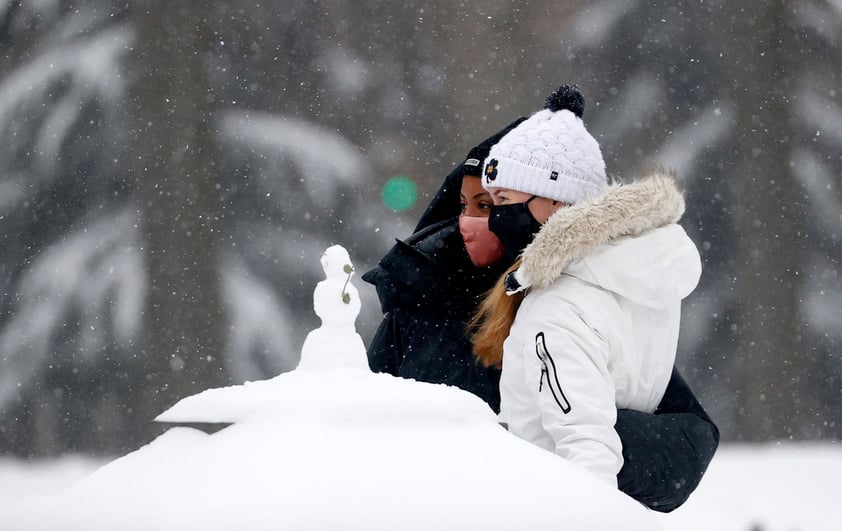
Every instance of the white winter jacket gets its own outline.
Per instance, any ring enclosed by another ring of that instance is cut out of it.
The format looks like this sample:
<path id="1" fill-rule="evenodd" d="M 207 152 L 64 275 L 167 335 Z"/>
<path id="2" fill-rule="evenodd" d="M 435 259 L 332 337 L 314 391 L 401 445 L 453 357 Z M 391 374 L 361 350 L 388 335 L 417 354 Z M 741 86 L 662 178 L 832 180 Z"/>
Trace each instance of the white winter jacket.
<path id="1" fill-rule="evenodd" d="M 588 469 L 616 486 L 616 477 L 623 463 L 621 442 L 614 428 L 618 407 L 653 412 L 663 396 L 674 364 L 679 329 L 680 303 L 696 286 L 702 270 L 698 251 L 683 229 L 675 223 L 684 211 L 683 197 L 670 176 L 655 174 L 633 184 L 613 187 L 598 200 L 563 208 L 551 217 L 524 253 L 517 279 L 529 288 L 504 345 L 500 419 L 515 434 Z"/>

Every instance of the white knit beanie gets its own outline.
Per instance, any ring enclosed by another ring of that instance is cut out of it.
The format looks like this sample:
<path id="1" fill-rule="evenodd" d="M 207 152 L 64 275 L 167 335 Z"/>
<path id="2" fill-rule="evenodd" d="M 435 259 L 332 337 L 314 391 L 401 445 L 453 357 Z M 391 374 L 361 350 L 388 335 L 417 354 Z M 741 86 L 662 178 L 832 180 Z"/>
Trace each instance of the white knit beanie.
<path id="1" fill-rule="evenodd" d="M 485 169 L 482 182 L 485 188 L 495 187 L 511 189 L 572 204 L 601 195 L 608 187 L 605 165 L 598 143 L 587 131 L 582 120 L 585 102 L 577 86 L 563 85 L 547 98 L 544 109 L 534 114 L 505 135 L 490 151 L 485 161 Z"/>

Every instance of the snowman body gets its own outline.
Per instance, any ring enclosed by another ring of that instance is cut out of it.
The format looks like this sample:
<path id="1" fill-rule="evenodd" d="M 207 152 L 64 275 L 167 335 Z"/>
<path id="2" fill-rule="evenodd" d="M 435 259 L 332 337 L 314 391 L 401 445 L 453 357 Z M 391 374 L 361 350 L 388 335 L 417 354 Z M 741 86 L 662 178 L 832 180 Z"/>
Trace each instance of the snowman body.
<path id="1" fill-rule="evenodd" d="M 297 369 L 360 369 L 369 370 L 364 343 L 355 328 L 355 321 L 360 311 L 361 305 L 358 292 L 351 282 L 354 270 L 347 252 L 340 244 L 327 248 L 320 260 L 326 278 L 317 284 L 313 296 L 315 312 L 322 322 L 321 326 L 309 332 L 302 348 L 301 359 Z"/>

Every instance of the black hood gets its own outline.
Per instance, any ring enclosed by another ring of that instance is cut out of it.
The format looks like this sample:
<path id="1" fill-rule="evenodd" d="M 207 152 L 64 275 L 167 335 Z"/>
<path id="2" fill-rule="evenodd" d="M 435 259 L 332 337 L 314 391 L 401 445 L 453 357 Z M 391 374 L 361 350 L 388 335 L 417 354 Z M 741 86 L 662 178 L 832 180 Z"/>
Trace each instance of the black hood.
<path id="1" fill-rule="evenodd" d="M 461 206 L 460 197 L 463 174 L 464 162 L 455 167 L 445 179 L 433 198 L 417 224 L 410 239 L 428 227 L 440 224 L 458 217 L 461 212 Z"/>
<path id="2" fill-rule="evenodd" d="M 395 307 L 413 305 L 419 309 L 439 311 L 465 319 L 471 316 L 481 297 L 500 276 L 508 264 L 497 264 L 479 270 L 471 263 L 458 228 L 458 217 L 461 212 L 460 199 L 461 185 L 466 166 L 464 160 L 449 173 L 421 217 L 412 235 L 405 241 L 398 240 L 376 267 L 363 275 L 361 279 L 376 286 L 383 313 Z M 479 159 L 480 165 L 493 145 L 526 118 L 520 117 L 472 149 L 465 160 Z"/>
<path id="3" fill-rule="evenodd" d="M 476 146 L 469 152 L 465 160 L 454 168 L 446 178 L 426 209 L 415 228 L 414 234 L 430 226 L 455 217 L 461 213 L 460 200 L 460 194 L 463 175 L 467 172 L 476 172 L 477 177 L 481 176 L 482 164 L 493 146 L 505 135 L 526 119 L 526 117 L 520 117 L 509 124 L 505 127 Z M 479 168 L 466 166 L 466 161 L 479 160 Z"/>

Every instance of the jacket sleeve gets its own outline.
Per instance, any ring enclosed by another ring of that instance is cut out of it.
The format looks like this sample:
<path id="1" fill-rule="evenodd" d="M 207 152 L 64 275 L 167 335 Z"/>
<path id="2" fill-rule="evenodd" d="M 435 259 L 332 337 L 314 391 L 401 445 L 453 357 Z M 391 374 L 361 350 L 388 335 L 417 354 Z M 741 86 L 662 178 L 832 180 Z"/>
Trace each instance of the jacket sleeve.
<path id="1" fill-rule="evenodd" d="M 628 410 L 619 410 L 616 428 L 622 441 L 624 464 L 618 475 L 618 485 L 621 490 L 650 508 L 662 512 L 669 512 L 683 504 L 698 485 L 718 446 L 720 432 L 675 368 L 665 394 L 655 414 L 651 414 Z"/>
<path id="2" fill-rule="evenodd" d="M 400 326 L 395 311 L 391 311 L 385 315 L 374 335 L 367 349 L 367 355 L 370 369 L 374 372 L 380 372 L 397 375 L 402 355 L 400 332 Z"/>
<path id="3" fill-rule="evenodd" d="M 565 308 L 553 308 L 550 315 L 540 309 L 532 315 L 537 325 L 528 328 L 532 341 L 526 343 L 523 354 L 526 384 L 532 388 L 539 406 L 542 426 L 551 437 L 555 447 L 555 453 L 597 475 L 617 487 L 617 476 L 622 464 L 622 449 L 620 440 L 614 428 L 616 418 L 615 389 L 607 368 L 607 346 L 574 309 L 565 304 Z"/>

